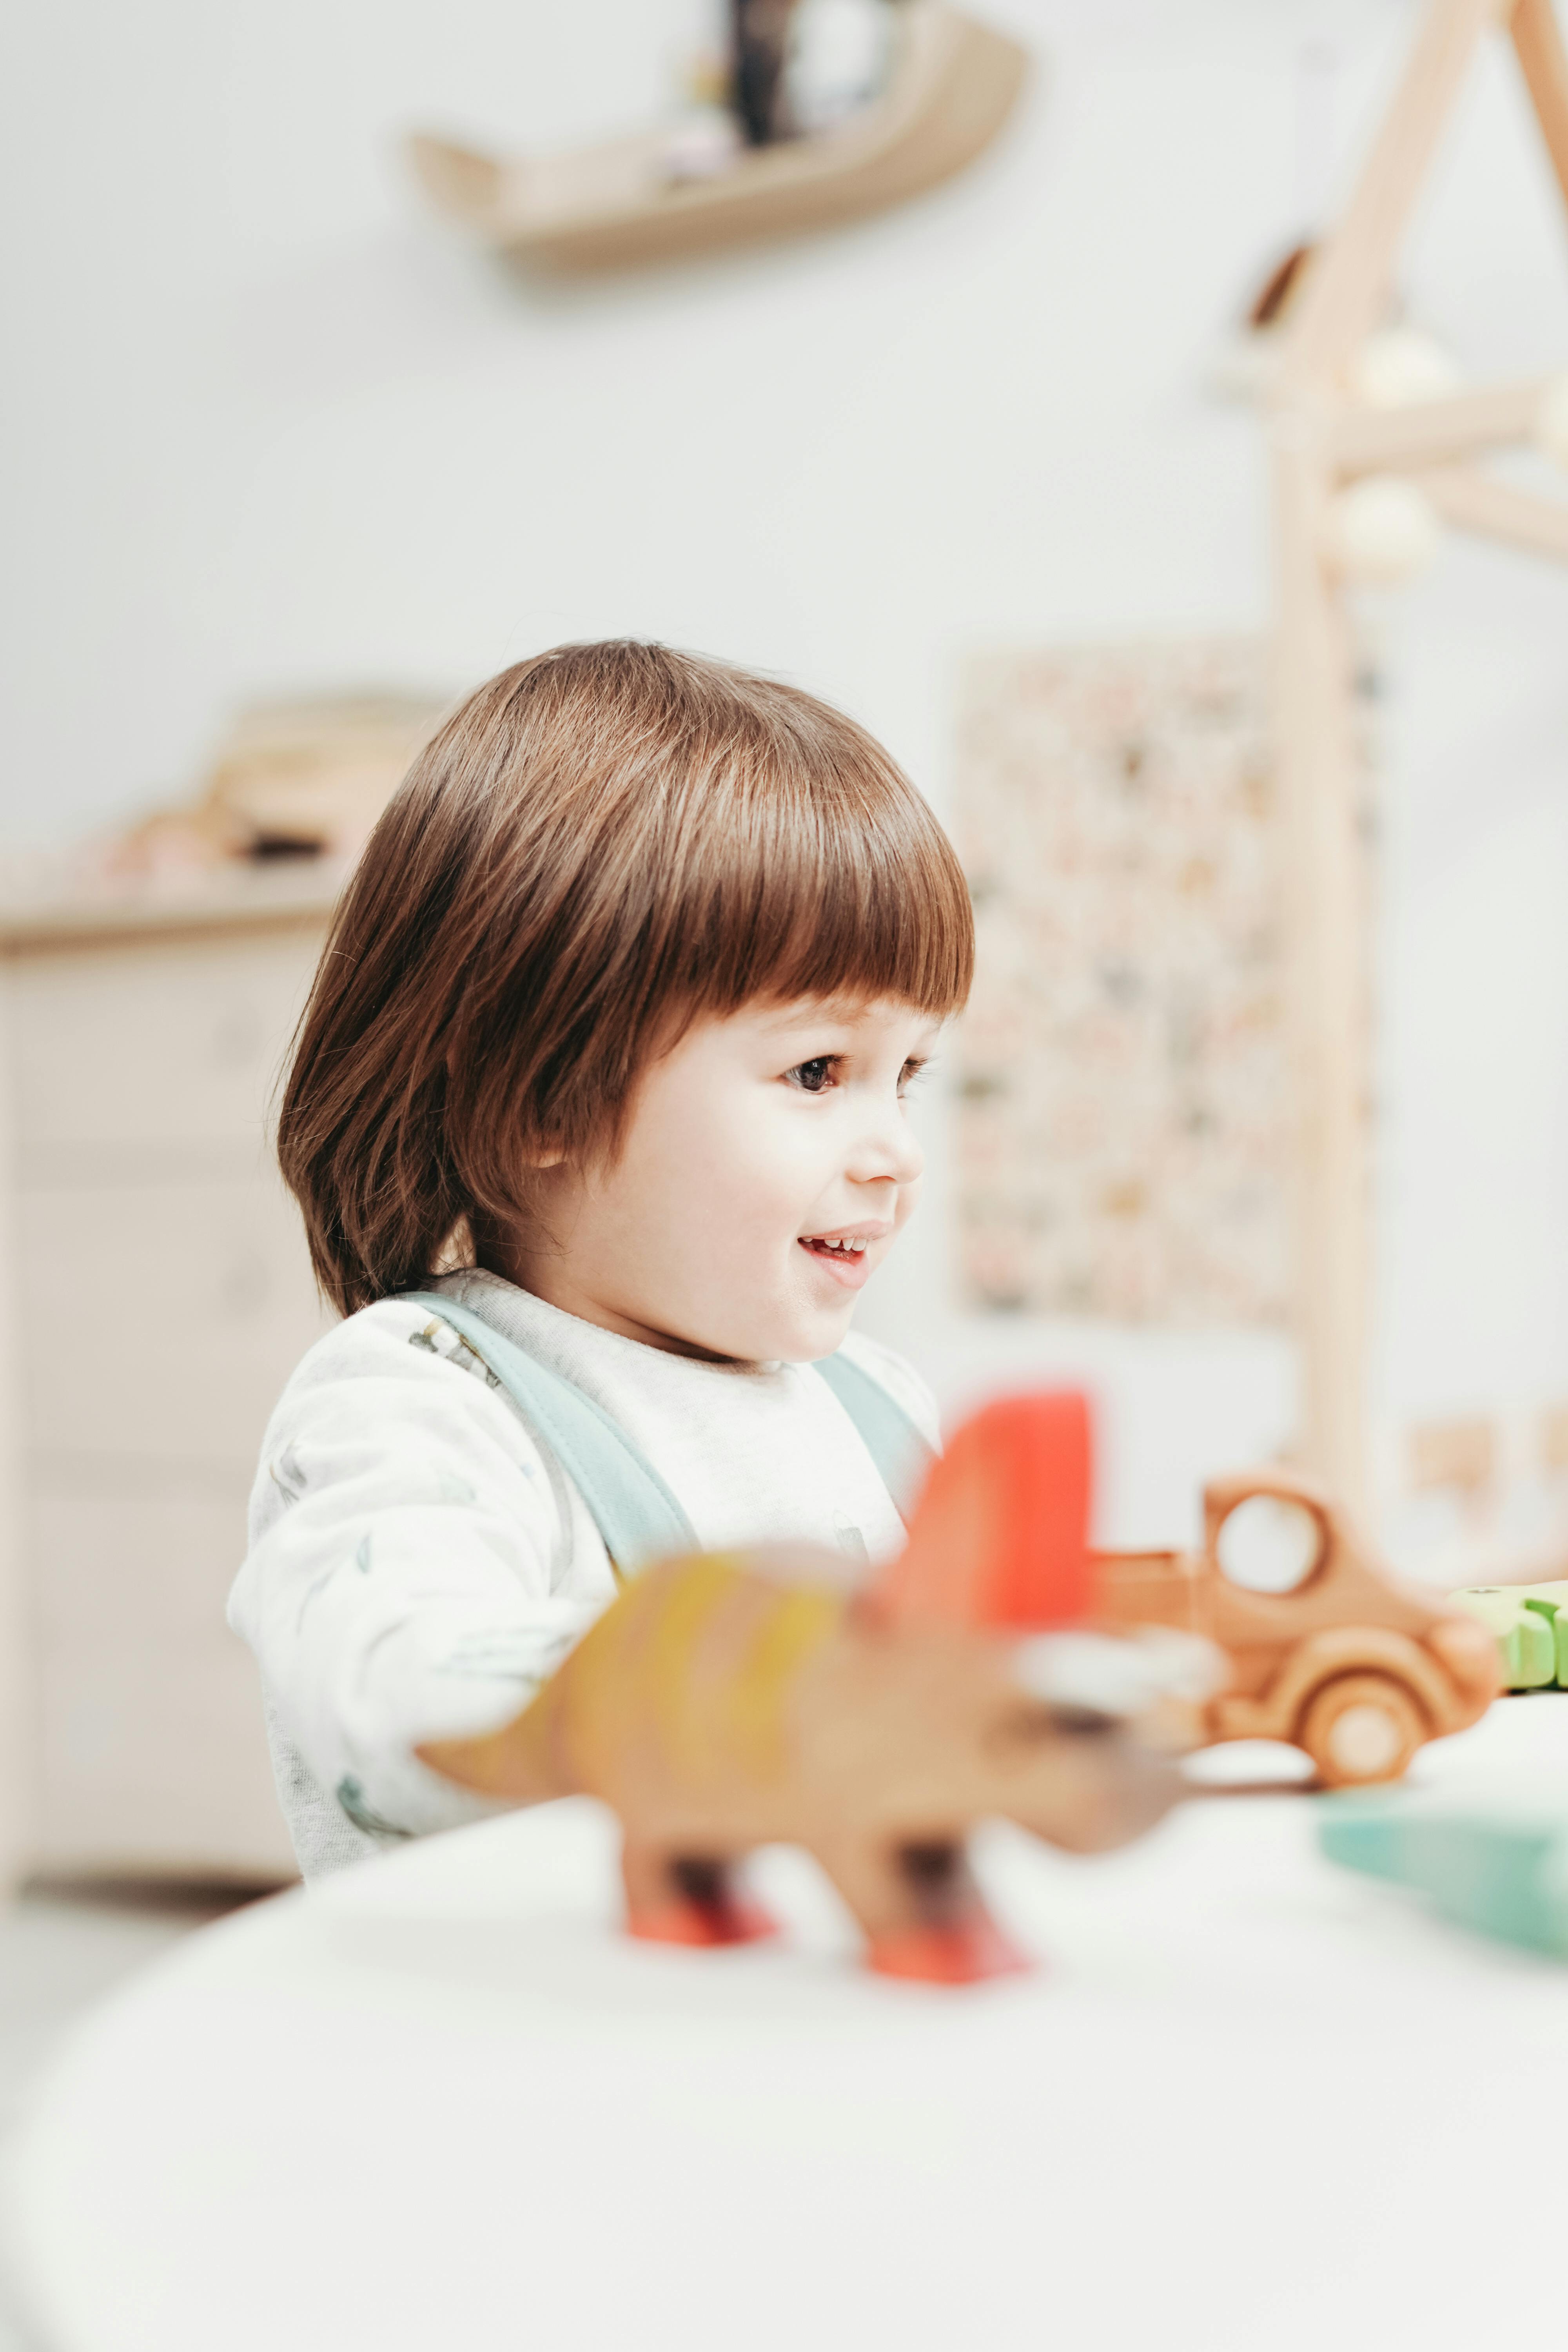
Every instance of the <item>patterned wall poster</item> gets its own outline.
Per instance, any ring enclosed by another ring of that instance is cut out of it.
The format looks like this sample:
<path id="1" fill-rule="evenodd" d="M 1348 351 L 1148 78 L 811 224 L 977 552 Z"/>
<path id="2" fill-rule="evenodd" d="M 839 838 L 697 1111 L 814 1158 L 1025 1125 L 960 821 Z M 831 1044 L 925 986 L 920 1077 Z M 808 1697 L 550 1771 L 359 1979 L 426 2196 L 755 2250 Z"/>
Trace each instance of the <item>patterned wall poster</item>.
<path id="1" fill-rule="evenodd" d="M 997 654 L 974 659 L 963 678 L 958 778 L 959 840 L 976 900 L 980 970 L 961 1045 L 960 1184 L 963 1267 L 971 1302 L 990 1308 L 1168 1325 L 1279 1325 L 1288 1311 L 1287 1093 L 1281 969 L 1280 842 L 1267 744 L 1263 647 L 1249 639 Z"/>

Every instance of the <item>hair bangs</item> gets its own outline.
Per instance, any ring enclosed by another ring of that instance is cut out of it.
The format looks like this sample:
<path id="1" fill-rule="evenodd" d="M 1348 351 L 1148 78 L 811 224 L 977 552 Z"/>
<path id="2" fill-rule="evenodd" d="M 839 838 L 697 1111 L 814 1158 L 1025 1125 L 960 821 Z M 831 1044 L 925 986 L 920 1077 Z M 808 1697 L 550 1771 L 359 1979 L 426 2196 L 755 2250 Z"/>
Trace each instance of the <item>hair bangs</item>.
<path id="1" fill-rule="evenodd" d="M 772 715 L 784 719 L 728 780 L 729 791 L 706 790 L 690 875 L 696 887 L 681 928 L 692 954 L 687 1012 L 729 1013 L 759 997 L 785 1002 L 808 996 L 900 1001 L 941 1020 L 962 1010 L 971 988 L 973 961 L 973 910 L 965 879 L 952 845 L 924 799 L 875 740 L 840 713 L 791 702 Z"/>

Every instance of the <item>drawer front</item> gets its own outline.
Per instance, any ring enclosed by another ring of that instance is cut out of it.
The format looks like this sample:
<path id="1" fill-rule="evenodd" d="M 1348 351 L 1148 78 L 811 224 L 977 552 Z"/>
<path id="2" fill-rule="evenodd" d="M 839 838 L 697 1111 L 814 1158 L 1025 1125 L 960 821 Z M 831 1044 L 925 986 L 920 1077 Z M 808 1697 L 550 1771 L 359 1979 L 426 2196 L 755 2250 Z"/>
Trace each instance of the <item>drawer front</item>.
<path id="1" fill-rule="evenodd" d="M 23 1190 L 18 1202 L 23 1243 L 18 1277 L 26 1442 L 34 1454 L 59 1462 L 84 1455 L 166 1463 L 201 1459 L 253 1466 L 268 1415 L 298 1359 L 334 1318 L 316 1297 L 298 1208 L 275 1176 L 203 1182 Z"/>
<path id="2" fill-rule="evenodd" d="M 161 1496 L 115 1495 L 105 1484 L 95 1495 L 36 1496 L 30 1515 L 30 1557 L 37 1606 L 37 1806 L 36 1861 L 43 1869 L 269 1878 L 293 1875 L 293 1858 L 273 1788 L 255 1661 L 224 1622 L 224 1602 L 244 1544 L 244 1495 L 172 1491 Z"/>
<path id="3" fill-rule="evenodd" d="M 40 1644 L 62 1652 L 96 1647 L 113 1653 L 147 1643 L 181 1652 L 227 1635 L 226 1617 L 228 1592 L 245 1555 L 248 1478 L 237 1472 L 166 1473 L 159 1482 L 127 1487 L 116 1463 L 81 1463 L 68 1486 L 35 1486 L 27 1505 L 27 1554 L 31 1573 L 33 1622 Z"/>
<path id="4" fill-rule="evenodd" d="M 30 1153 L 57 1161 L 63 1154 L 115 1146 L 167 1154 L 184 1147 L 226 1145 L 261 1154 L 270 1097 L 319 956 L 324 930 L 310 926 L 254 937 L 203 937 L 80 949 L 18 957 L 12 965 L 10 999 L 17 1140 L 25 1171 Z"/>

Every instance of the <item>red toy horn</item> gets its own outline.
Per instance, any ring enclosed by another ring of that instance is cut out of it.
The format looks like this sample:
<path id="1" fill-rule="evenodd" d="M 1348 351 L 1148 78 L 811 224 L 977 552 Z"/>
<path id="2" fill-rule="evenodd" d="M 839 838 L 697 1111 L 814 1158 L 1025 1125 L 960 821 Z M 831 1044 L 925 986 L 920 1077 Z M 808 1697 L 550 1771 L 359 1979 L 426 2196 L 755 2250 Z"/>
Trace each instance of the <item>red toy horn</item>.
<path id="1" fill-rule="evenodd" d="M 931 1470 L 912 1517 L 908 1546 L 886 1571 L 873 1599 L 879 1614 L 899 1621 L 1038 1628 L 1076 1622 L 1089 1612 L 1091 1584 L 1088 1534 L 1091 1486 L 1091 1424 L 1087 1400 L 1079 1392 L 1029 1393 L 996 1401 L 963 1424 Z"/>

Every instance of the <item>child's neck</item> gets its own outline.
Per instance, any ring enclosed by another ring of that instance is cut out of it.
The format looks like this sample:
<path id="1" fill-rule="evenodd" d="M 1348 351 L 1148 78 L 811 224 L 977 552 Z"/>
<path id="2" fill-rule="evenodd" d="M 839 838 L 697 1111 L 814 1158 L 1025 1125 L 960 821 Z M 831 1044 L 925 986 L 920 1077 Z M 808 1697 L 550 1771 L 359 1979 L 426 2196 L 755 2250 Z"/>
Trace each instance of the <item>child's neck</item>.
<path id="1" fill-rule="evenodd" d="M 475 1264 L 564 1313 L 627 1339 L 663 1352 L 711 1362 L 736 1360 L 681 1335 L 655 1328 L 603 1293 L 565 1251 L 549 1244 L 531 1248 L 514 1239 L 504 1242 L 492 1235 L 475 1246 Z"/>

